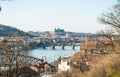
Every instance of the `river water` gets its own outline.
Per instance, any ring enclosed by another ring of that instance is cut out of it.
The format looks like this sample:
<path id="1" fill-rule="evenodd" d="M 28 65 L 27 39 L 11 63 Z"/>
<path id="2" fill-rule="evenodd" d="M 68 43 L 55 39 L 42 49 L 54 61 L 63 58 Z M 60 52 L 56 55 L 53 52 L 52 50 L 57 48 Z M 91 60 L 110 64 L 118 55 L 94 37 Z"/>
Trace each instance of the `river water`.
<path id="1" fill-rule="evenodd" d="M 52 49 L 52 47 L 46 47 L 46 49 L 40 48 L 31 50 L 29 53 L 29 55 L 30 55 L 37 58 L 43 59 L 49 63 L 53 62 L 53 61 L 58 59 L 60 56 L 63 57 L 68 57 L 74 54 L 74 53 L 79 51 L 80 50 L 80 46 L 76 46 L 74 50 L 73 50 L 71 46 L 65 46 L 65 47 L 64 51 L 61 46 L 56 46 L 55 49 Z"/>

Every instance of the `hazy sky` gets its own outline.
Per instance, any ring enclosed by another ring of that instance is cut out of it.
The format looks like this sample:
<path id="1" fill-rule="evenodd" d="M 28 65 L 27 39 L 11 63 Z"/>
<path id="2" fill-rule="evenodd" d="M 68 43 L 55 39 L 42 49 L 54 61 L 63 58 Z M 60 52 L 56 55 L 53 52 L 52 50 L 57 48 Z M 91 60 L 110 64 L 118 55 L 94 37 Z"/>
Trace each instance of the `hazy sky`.
<path id="1" fill-rule="evenodd" d="M 117 0 L 20 0 L 6 1 L 2 1 L 0 0 L 0 6 L 2 7 L 2 11 L 0 13 L 0 24 L 3 24 L 12 26 L 20 29 L 24 31 L 53 31 L 55 27 L 57 28 L 59 27 L 63 29 L 65 29 L 65 31 L 85 32 L 89 32 L 94 33 L 103 28 L 104 26 L 97 22 L 97 17 L 101 15 L 100 14 L 106 11 L 107 11 L 108 7 L 110 7 L 117 2 L 115 1 Z"/>

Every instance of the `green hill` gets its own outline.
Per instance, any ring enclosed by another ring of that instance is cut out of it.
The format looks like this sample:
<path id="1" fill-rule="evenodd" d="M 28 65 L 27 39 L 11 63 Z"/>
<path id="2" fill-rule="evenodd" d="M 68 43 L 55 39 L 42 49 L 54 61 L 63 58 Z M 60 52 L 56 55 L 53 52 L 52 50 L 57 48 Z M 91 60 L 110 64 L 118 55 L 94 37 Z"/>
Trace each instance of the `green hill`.
<path id="1" fill-rule="evenodd" d="M 20 36 L 28 36 L 32 37 L 33 36 L 23 31 L 13 27 L 5 25 L 0 24 L 0 36 L 10 36 L 12 34 L 16 34 Z"/>

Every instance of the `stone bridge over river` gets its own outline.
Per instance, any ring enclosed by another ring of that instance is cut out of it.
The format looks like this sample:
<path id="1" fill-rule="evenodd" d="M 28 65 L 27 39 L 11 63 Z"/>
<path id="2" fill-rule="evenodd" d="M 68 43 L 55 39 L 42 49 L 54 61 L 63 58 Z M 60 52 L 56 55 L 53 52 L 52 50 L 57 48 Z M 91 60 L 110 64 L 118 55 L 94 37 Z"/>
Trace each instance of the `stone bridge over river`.
<path id="1" fill-rule="evenodd" d="M 45 48 L 49 46 L 53 48 L 51 49 L 55 49 L 56 46 L 61 46 L 64 51 L 66 45 L 67 46 L 71 46 L 73 50 L 74 50 L 76 46 L 80 46 L 81 43 L 77 43 L 69 42 L 61 42 L 57 43 L 42 43 L 41 47 L 43 47 L 43 49 L 47 49 Z"/>

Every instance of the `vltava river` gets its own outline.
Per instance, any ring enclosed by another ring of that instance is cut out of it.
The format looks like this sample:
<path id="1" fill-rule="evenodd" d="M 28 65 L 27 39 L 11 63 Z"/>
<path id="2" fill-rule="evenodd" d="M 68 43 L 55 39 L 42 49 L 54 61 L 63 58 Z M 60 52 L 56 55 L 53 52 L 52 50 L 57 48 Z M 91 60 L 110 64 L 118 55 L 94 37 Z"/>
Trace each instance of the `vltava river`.
<path id="1" fill-rule="evenodd" d="M 65 46 L 65 48 L 63 51 L 61 46 L 56 46 L 54 50 L 53 51 L 52 47 L 46 47 L 46 49 L 42 49 L 42 48 L 35 49 L 30 51 L 29 54 L 30 55 L 37 58 L 43 59 L 50 63 L 54 61 L 55 60 L 57 60 L 60 56 L 63 57 L 68 57 L 74 54 L 74 53 L 79 51 L 80 50 L 80 46 L 76 46 L 74 51 L 71 46 Z"/>

